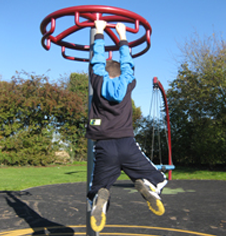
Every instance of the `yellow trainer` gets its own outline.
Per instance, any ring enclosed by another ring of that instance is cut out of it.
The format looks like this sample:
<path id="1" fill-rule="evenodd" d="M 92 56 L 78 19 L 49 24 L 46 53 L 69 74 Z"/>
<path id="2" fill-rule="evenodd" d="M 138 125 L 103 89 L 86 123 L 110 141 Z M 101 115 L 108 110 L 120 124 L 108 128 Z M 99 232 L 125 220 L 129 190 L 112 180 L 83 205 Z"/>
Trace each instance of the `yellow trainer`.
<path id="1" fill-rule="evenodd" d="M 164 214 L 165 213 L 165 209 L 163 204 L 159 195 L 159 190 L 152 184 L 148 181 L 146 180 L 139 179 L 135 181 L 135 187 L 141 194 L 147 202 L 149 209 L 155 214 L 160 216 Z"/>
<path id="2" fill-rule="evenodd" d="M 96 232 L 98 232 L 102 231 L 105 226 L 106 222 L 106 215 L 107 205 L 110 193 L 109 192 L 106 188 L 101 188 L 98 192 L 93 201 L 93 206 L 92 208 L 90 221 L 92 229 Z"/>

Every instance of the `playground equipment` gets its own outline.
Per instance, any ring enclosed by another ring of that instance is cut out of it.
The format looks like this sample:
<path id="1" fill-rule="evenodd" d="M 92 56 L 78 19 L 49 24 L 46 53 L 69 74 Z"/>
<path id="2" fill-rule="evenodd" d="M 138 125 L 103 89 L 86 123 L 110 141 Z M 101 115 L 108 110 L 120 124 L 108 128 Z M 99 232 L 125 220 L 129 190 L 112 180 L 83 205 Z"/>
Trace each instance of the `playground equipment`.
<path id="1" fill-rule="evenodd" d="M 76 6 L 63 9 L 54 12 L 45 17 L 41 24 L 40 28 L 43 35 L 41 42 L 46 51 L 50 49 L 52 43 L 61 46 L 61 53 L 64 58 L 67 59 L 76 61 L 89 62 L 92 56 L 92 46 L 94 39 L 95 30 L 94 27 L 94 20 L 103 20 L 107 22 L 105 32 L 113 42 L 113 45 L 109 45 L 105 46 L 105 50 L 109 55 L 108 59 L 112 59 L 112 52 L 119 50 L 119 40 L 114 31 L 113 30 L 115 27 L 117 22 L 121 22 L 126 23 L 126 30 L 133 34 L 139 35 L 138 38 L 133 41 L 128 42 L 131 52 L 133 58 L 139 57 L 148 51 L 151 45 L 150 37 L 152 32 L 152 29 L 149 23 L 141 16 L 133 12 L 123 9 L 109 6 L 93 5 L 85 5 L 81 6 Z M 75 42 L 69 42 L 67 37 L 85 28 L 90 28 L 90 45 L 82 45 Z M 93 158 L 92 147 L 93 145 L 92 140 L 88 140 L 88 149 L 87 182 L 87 190 L 88 192 L 93 166 Z M 66 16 L 72 16 L 74 24 L 68 27 L 67 29 L 56 35 L 56 26 L 59 19 Z M 87 200 L 87 235 L 99 235 L 91 229 L 89 219 L 91 208 Z M 146 47 L 138 50 L 135 54 L 132 49 L 144 43 L 146 43 Z M 89 82 L 89 108 L 91 103 L 93 91 Z M 76 52 L 89 52 L 89 57 L 76 56 Z M 75 55 L 70 56 L 66 54 L 66 48 L 75 51 Z M 127 26 L 128 24 L 134 27 Z"/>
<path id="2" fill-rule="evenodd" d="M 153 94 L 150 109 L 150 116 L 153 120 L 153 125 L 152 130 L 153 128 L 152 143 L 152 153 L 150 158 L 153 159 L 154 141 L 154 136 L 155 122 L 157 123 L 158 129 L 158 136 L 159 148 L 158 152 L 160 163 L 161 164 L 155 166 L 160 170 L 164 172 L 168 171 L 168 179 L 171 180 L 172 178 L 172 170 L 176 168 L 175 167 L 172 163 L 172 156 L 171 139 L 171 135 L 170 120 L 168 107 L 167 100 L 164 88 L 156 76 L 153 79 Z M 165 127 L 165 118 L 166 120 L 167 126 L 167 130 L 166 139 L 168 150 L 168 165 L 162 164 L 161 149 L 159 127 L 161 125 Z M 162 111 L 159 109 L 163 110 L 163 107 L 161 101 L 163 99 L 163 101 L 165 117 L 161 118 L 160 116 Z M 159 91 L 161 93 L 162 97 L 162 99 L 160 97 Z M 160 124 L 161 120 L 163 120 L 163 124 Z"/>
<path id="3" fill-rule="evenodd" d="M 76 32 L 87 27 L 94 27 L 94 21 L 99 19 L 107 21 L 107 26 L 105 31 L 112 40 L 115 45 L 109 45 L 105 47 L 105 51 L 109 52 L 110 55 L 109 58 L 112 56 L 112 52 L 118 50 L 119 39 L 112 30 L 115 26 L 117 22 L 122 22 L 134 24 L 134 28 L 126 27 L 127 31 L 135 34 L 139 32 L 141 28 L 140 26 L 144 27 L 145 33 L 137 39 L 133 41 L 129 42 L 129 47 L 133 48 L 145 42 L 147 43 L 146 47 L 138 53 L 132 54 L 133 58 L 140 56 L 145 53 L 149 49 L 151 45 L 150 38 L 152 30 L 150 25 L 144 18 L 137 14 L 133 12 L 124 9 L 113 7 L 108 6 L 90 5 L 86 5 L 82 6 L 78 6 L 62 9 L 52 13 L 45 17 L 41 24 L 40 28 L 43 35 L 42 40 L 42 44 L 45 49 L 48 50 L 50 49 L 52 43 L 59 45 L 61 48 L 62 55 L 65 59 L 88 62 L 90 58 L 84 58 L 72 56 L 67 56 L 65 52 L 66 48 L 79 51 L 90 51 L 90 45 L 83 45 L 77 44 L 73 42 L 68 42 L 64 39 L 71 34 Z M 55 36 L 53 36 L 56 28 L 56 20 L 65 16 L 73 16 L 75 24 L 71 26 L 67 29 Z M 47 29 L 50 24 L 50 28 L 48 31 Z M 82 21 L 81 19 L 86 19 Z"/>

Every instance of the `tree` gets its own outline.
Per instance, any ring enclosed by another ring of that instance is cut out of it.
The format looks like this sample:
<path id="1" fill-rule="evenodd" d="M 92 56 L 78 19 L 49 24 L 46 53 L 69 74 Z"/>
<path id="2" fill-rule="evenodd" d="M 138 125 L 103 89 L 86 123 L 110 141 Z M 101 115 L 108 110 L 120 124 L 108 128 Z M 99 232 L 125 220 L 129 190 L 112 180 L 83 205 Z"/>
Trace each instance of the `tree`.
<path id="1" fill-rule="evenodd" d="M 170 114 L 172 135 L 173 153 L 174 161 L 181 163 L 204 164 L 208 164 L 212 166 L 218 163 L 225 163 L 226 139 L 226 68 L 226 42 L 222 39 L 217 41 L 217 36 L 213 35 L 201 41 L 198 36 L 191 38 L 181 50 L 183 59 L 176 79 L 170 83 L 170 88 L 167 92 Z"/>
<path id="2" fill-rule="evenodd" d="M 135 137 L 147 157 L 156 164 L 167 164 L 168 162 L 168 146 L 166 129 L 166 125 L 165 121 L 161 119 L 157 121 L 157 119 L 153 120 L 153 118 L 149 116 L 145 117 L 142 117 L 139 124 L 139 131 L 136 135 Z"/>
<path id="3" fill-rule="evenodd" d="M 136 107 L 134 100 L 132 100 L 133 117 L 133 128 L 135 133 L 136 133 L 139 127 L 139 124 L 142 118 L 142 114 L 141 109 L 140 107 Z"/>
<path id="4" fill-rule="evenodd" d="M 44 75 L 40 76 L 24 73 L 17 73 L 17 75 L 13 77 L 11 82 L 0 82 L 0 136 L 2 137 L 0 141 L 1 150 L 0 157 L 0 162 L 5 164 L 18 165 L 24 165 L 28 164 L 33 165 L 46 165 L 54 162 L 55 158 L 54 153 L 58 146 L 53 141 L 53 133 L 57 130 L 65 130 L 69 133 L 77 134 L 78 130 L 78 123 L 81 119 L 83 112 L 82 101 L 76 94 L 68 90 L 66 90 L 64 84 L 50 84 Z M 27 80 L 23 78 L 27 76 Z M 77 137 L 78 142 L 79 137 Z"/>
<path id="5" fill-rule="evenodd" d="M 67 150 L 73 160 L 78 160 L 78 161 L 87 159 L 87 141 L 85 137 L 86 128 L 86 124 L 88 119 L 88 75 L 85 73 L 71 73 L 70 77 L 66 84 L 66 89 L 74 94 L 76 94 L 81 101 L 82 112 L 79 115 L 79 119 L 76 119 L 76 122 L 74 123 L 74 127 L 73 131 L 72 128 L 71 123 L 68 123 L 68 126 L 66 126 L 62 127 L 59 131 L 64 141 L 69 143 Z"/>
<path id="6" fill-rule="evenodd" d="M 82 103 L 84 108 L 88 113 L 88 74 L 84 73 L 71 73 L 69 80 L 67 83 L 67 89 L 75 93 L 79 96 L 82 101 Z"/>

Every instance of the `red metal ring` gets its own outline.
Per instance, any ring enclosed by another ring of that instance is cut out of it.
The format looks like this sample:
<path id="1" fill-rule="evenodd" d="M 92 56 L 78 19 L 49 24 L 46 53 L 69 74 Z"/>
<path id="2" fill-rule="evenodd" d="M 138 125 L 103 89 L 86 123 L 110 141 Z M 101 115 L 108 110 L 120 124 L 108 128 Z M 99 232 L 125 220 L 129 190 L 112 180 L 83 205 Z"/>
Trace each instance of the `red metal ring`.
<path id="1" fill-rule="evenodd" d="M 116 26 L 110 22 L 121 22 L 134 23 L 134 28 L 126 27 L 126 30 L 134 34 L 139 32 L 139 25 L 143 26 L 146 32 L 144 35 L 134 41 L 129 42 L 129 47 L 132 48 L 141 44 L 145 42 L 147 43 L 146 48 L 136 54 L 132 54 L 133 58 L 137 57 L 143 54 L 148 51 L 151 45 L 150 38 L 152 31 L 150 24 L 141 16 L 133 12 L 123 9 L 109 6 L 93 5 L 85 5 L 81 6 L 78 6 L 66 8 L 56 11 L 52 13 L 45 17 L 40 26 L 40 30 L 43 35 L 41 43 L 46 50 L 50 49 L 51 42 L 58 45 L 62 47 L 62 54 L 64 58 L 72 60 L 83 61 L 89 61 L 89 59 L 83 58 L 74 57 L 66 56 L 65 52 L 65 48 L 82 51 L 90 51 L 90 45 L 81 45 L 64 41 L 64 38 L 73 33 L 82 29 L 86 27 L 93 27 L 96 19 L 104 20 L 108 23 L 105 31 L 112 40 L 115 45 L 110 45 L 105 47 L 105 51 L 110 52 L 118 50 L 119 39 L 111 29 Z M 75 20 L 75 25 L 74 25 L 55 36 L 51 35 L 54 33 L 56 24 L 56 19 L 60 18 L 64 16 L 70 16 L 70 15 L 74 16 Z M 48 32 L 46 28 L 50 22 L 51 28 Z M 79 21 L 79 17 L 85 18 L 86 20 L 82 22 Z"/>

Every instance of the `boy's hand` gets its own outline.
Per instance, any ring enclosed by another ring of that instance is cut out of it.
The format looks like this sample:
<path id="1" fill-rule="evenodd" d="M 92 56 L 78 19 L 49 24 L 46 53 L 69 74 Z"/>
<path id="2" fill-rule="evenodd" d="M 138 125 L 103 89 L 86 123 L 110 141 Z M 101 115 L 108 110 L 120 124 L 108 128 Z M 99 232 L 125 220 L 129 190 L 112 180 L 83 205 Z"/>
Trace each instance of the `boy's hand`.
<path id="1" fill-rule="evenodd" d="M 103 34 L 103 32 L 105 28 L 107 23 L 106 22 L 106 21 L 101 20 L 97 20 L 94 22 L 96 29 L 96 33 L 97 33 Z"/>
<path id="2" fill-rule="evenodd" d="M 119 34 L 120 40 L 127 40 L 126 37 L 126 26 L 122 23 L 117 23 L 116 27 L 115 27 L 118 34 Z"/>

